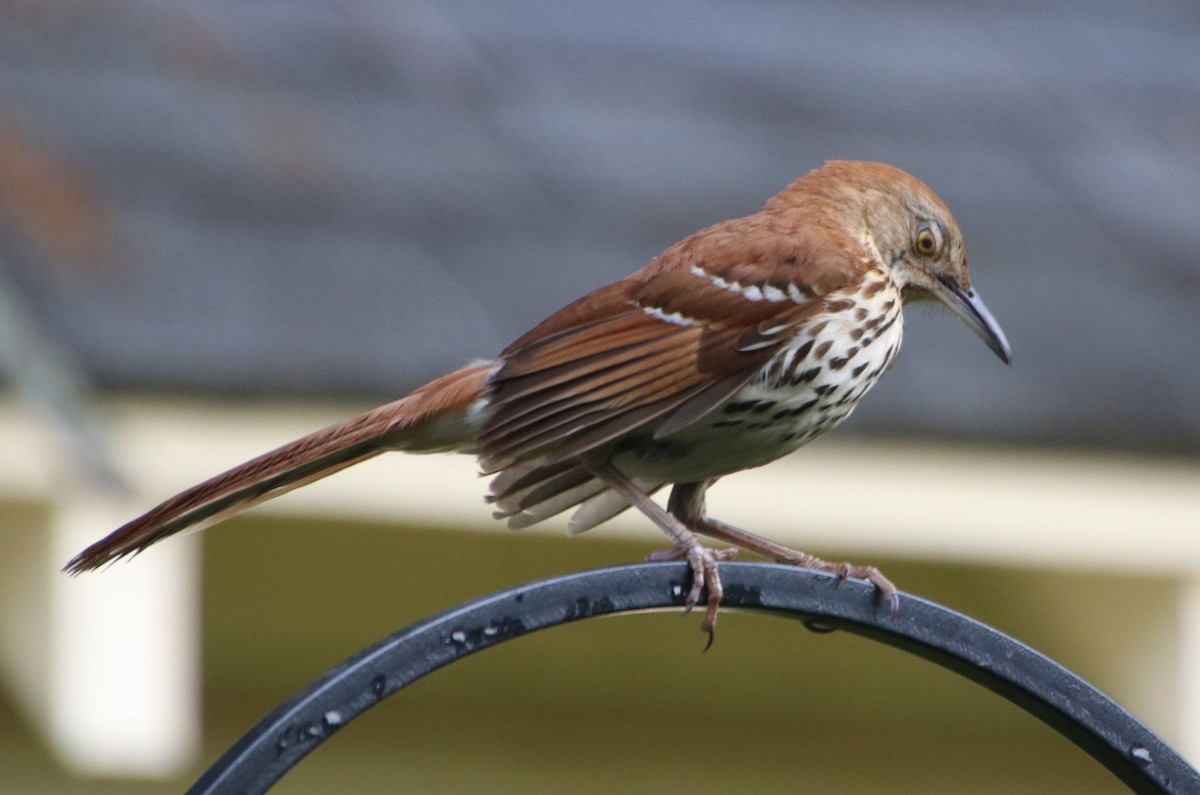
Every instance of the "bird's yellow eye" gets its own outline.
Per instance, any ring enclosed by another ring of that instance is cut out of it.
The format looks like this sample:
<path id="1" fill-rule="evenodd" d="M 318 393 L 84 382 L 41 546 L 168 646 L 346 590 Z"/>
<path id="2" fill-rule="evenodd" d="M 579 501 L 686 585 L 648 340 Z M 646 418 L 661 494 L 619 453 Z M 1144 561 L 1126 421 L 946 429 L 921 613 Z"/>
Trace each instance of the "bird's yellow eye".
<path id="1" fill-rule="evenodd" d="M 931 256 L 937 253 L 940 247 L 940 237 L 934 229 L 928 225 L 924 225 L 918 228 L 914 240 L 914 247 L 916 252 L 924 256 Z"/>

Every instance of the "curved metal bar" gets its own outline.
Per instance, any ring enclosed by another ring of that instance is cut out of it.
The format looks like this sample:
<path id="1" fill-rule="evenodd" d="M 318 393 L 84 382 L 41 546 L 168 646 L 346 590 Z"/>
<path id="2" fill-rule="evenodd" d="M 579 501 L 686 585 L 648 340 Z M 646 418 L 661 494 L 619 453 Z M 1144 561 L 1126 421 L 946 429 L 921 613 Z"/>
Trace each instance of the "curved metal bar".
<path id="1" fill-rule="evenodd" d="M 724 606 L 771 612 L 801 620 L 812 628 L 840 628 L 904 650 L 956 672 L 1010 700 L 1079 746 L 1137 793 L 1200 793 L 1200 774 L 1152 732 L 1091 685 L 1043 655 L 989 627 L 939 605 L 902 593 L 897 615 L 878 603 L 873 587 L 853 580 L 840 584 L 834 576 L 795 567 L 762 563 L 724 563 L 719 567 L 725 587 Z M 600 615 L 682 606 L 690 576 L 686 564 L 648 563 L 578 573 L 513 588 L 433 616 L 380 641 L 334 667 L 261 721 L 236 743 L 188 790 L 191 795 L 264 792 L 327 737 L 375 704 L 414 681 L 458 659 L 535 630 Z"/>

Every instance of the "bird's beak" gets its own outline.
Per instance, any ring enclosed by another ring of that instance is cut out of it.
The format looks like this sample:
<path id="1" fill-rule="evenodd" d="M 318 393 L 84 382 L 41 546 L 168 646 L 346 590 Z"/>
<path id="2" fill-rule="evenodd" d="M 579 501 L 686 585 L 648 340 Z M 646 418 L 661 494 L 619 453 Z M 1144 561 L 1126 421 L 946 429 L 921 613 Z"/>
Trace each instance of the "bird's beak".
<path id="1" fill-rule="evenodd" d="M 964 289 L 956 284 L 939 280 L 933 280 L 932 292 L 947 308 L 959 318 L 978 336 L 984 341 L 993 352 L 1007 364 L 1011 363 L 1011 348 L 1002 330 L 974 289 Z"/>

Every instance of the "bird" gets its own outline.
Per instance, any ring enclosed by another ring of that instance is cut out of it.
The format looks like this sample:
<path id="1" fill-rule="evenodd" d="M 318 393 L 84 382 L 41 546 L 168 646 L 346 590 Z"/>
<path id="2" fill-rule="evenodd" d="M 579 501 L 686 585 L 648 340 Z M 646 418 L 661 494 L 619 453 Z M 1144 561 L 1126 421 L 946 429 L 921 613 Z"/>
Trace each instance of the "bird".
<path id="1" fill-rule="evenodd" d="M 703 629 L 711 641 L 723 592 L 718 564 L 742 549 L 773 560 L 869 581 L 894 614 L 898 604 L 896 587 L 875 567 L 825 561 L 707 516 L 704 495 L 719 478 L 784 457 L 844 421 L 894 361 L 902 345 L 904 304 L 924 301 L 939 304 L 956 316 L 1006 364 L 1012 362 L 1009 342 L 971 283 L 962 235 L 947 206 L 928 186 L 900 168 L 876 162 L 830 161 L 795 180 L 754 214 L 710 225 L 669 247 L 639 270 L 573 301 L 522 335 L 493 359 L 475 361 L 425 384 L 407 395 L 277 448 L 173 496 L 79 553 L 63 569 L 73 574 L 99 568 L 186 529 L 206 528 L 242 510 L 390 450 L 423 453 L 450 451 L 476 455 L 483 475 L 491 476 L 487 499 L 510 529 L 521 529 L 572 509 L 567 532 L 582 533 L 634 506 L 666 535 L 671 544 L 649 559 L 687 561 L 692 577 L 684 608 L 691 610 L 708 589 Z M 665 507 L 651 497 L 670 484 Z M 705 545 L 699 535 L 730 544 L 719 548 Z"/>

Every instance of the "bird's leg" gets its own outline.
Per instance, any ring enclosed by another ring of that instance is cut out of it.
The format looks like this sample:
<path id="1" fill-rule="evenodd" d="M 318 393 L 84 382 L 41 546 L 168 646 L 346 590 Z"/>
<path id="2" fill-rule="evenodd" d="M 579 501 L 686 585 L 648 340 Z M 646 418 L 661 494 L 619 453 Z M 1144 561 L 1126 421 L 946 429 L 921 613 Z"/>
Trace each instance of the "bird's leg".
<path id="1" fill-rule="evenodd" d="M 716 550 L 703 546 L 692 530 L 678 518 L 662 508 L 607 460 L 589 459 L 584 464 L 592 474 L 627 499 L 661 529 L 673 542 L 673 548 L 649 555 L 649 560 L 687 560 L 693 573 L 693 584 L 685 600 L 686 610 L 691 610 L 698 601 L 702 590 L 707 586 L 709 597 L 702 629 L 709 637 L 707 649 L 713 641 L 717 612 L 723 593 L 717 562 L 736 555 L 736 549 Z"/>
<path id="2" fill-rule="evenodd" d="M 843 580 L 848 577 L 866 580 L 875 586 L 893 614 L 897 612 L 899 605 L 896 587 L 877 567 L 852 564 L 847 562 L 835 563 L 782 545 L 763 537 L 706 516 L 702 490 L 698 497 L 683 493 L 676 505 L 676 493 L 684 486 L 676 486 L 671 495 L 670 507 L 673 515 L 694 531 L 729 543 L 778 562 L 812 569 L 833 574 Z M 696 484 L 683 484 L 689 487 Z"/>

